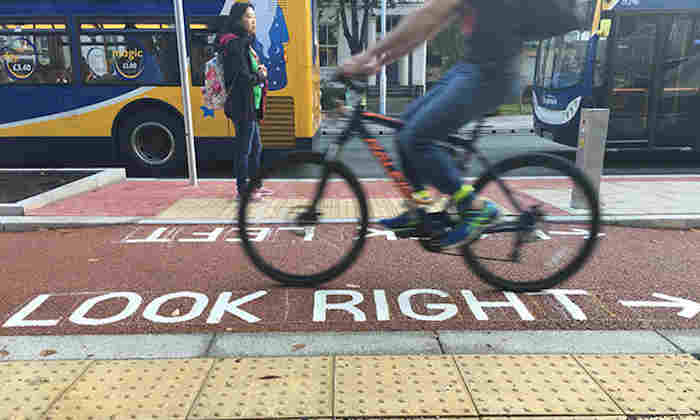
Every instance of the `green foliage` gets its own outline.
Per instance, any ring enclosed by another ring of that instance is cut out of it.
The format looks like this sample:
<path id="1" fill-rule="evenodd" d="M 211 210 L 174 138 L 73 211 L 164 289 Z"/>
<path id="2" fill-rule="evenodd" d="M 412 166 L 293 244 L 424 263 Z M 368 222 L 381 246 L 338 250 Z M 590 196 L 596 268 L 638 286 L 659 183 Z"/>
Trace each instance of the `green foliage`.
<path id="1" fill-rule="evenodd" d="M 366 49 L 368 44 L 367 32 L 368 21 L 371 14 L 377 9 L 381 8 L 381 0 L 318 0 L 319 17 L 324 16 L 328 17 L 329 21 L 334 22 L 339 20 L 342 26 L 342 30 L 352 54 L 356 54 Z M 393 8 L 407 0 L 387 0 L 387 8 Z"/>
<path id="2" fill-rule="evenodd" d="M 321 90 L 321 106 L 323 110 L 329 110 L 335 108 L 336 101 L 344 101 L 345 97 L 345 91 L 344 87 L 335 87 L 328 83 L 322 83 Z"/>

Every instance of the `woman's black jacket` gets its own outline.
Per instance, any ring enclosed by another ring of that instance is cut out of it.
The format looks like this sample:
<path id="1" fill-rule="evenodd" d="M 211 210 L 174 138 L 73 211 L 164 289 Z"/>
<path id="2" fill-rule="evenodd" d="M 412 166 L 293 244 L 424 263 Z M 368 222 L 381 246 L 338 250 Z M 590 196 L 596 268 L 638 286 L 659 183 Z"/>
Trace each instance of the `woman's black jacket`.
<path id="1" fill-rule="evenodd" d="M 253 120 L 262 120 L 264 116 L 267 88 L 267 80 L 261 74 L 252 72 L 252 64 L 249 50 L 253 40 L 249 37 L 229 33 L 217 37 L 217 51 L 223 55 L 225 85 L 229 93 L 224 108 L 225 113 L 232 121 Z M 254 102 L 253 87 L 264 83 L 262 100 L 260 109 L 256 111 Z"/>

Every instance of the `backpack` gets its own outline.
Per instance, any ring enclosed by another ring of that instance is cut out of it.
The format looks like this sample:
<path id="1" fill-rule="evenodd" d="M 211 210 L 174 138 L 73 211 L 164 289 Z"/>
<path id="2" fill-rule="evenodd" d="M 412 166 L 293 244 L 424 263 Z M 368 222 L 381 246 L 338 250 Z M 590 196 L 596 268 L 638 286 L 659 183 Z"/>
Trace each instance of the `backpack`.
<path id="1" fill-rule="evenodd" d="M 204 84 L 202 88 L 203 102 L 204 106 L 212 110 L 223 109 L 229 92 L 226 91 L 222 56 L 217 52 L 214 56 L 204 64 L 204 73 L 205 77 Z"/>
<path id="2" fill-rule="evenodd" d="M 203 102 L 204 106 L 212 110 L 223 109 L 230 90 L 228 92 L 225 87 L 224 68 L 223 62 L 225 54 L 222 52 L 216 52 L 213 57 L 204 64 L 204 85 L 202 89 Z M 237 38 L 235 35 L 227 35 L 222 38 L 221 43 L 223 47 L 231 39 Z"/>
<path id="3" fill-rule="evenodd" d="M 533 41 L 542 40 L 565 34 L 571 31 L 584 28 L 583 27 L 575 11 L 569 0 L 517 0 L 521 8 L 517 24 L 517 34 L 525 41 Z"/>

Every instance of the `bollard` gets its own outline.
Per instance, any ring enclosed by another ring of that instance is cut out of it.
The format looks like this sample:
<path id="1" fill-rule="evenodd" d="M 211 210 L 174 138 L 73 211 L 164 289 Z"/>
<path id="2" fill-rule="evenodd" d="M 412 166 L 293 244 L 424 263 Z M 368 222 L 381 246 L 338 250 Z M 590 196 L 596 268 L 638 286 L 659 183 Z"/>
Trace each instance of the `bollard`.
<path id="1" fill-rule="evenodd" d="M 598 193 L 599 190 L 605 152 L 605 148 L 608 129 L 609 113 L 609 109 L 592 109 L 582 108 L 581 113 L 578 147 L 576 158 L 576 166 L 584 172 L 591 182 Z M 576 209 L 587 208 L 586 203 L 581 191 L 574 187 L 571 194 L 571 202 L 570 207 Z"/>

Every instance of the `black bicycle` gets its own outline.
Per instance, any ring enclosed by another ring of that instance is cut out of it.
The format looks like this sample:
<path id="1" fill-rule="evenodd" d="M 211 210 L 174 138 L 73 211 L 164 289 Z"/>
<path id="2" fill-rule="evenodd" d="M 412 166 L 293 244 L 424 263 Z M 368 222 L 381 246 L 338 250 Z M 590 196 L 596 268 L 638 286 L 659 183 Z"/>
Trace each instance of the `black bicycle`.
<path id="1" fill-rule="evenodd" d="M 412 189 L 380 143 L 369 134 L 363 122 L 372 121 L 393 129 L 401 129 L 402 121 L 362 110 L 355 105 L 347 125 L 337 139 L 322 152 L 295 152 L 260 170 L 254 181 L 270 184 L 292 177 L 305 180 L 285 185 L 286 191 L 277 189 L 281 196 L 270 202 L 252 202 L 250 193 L 244 194 L 240 202 L 238 222 L 243 249 L 257 268 L 272 279 L 288 285 L 303 286 L 317 285 L 334 279 L 351 267 L 360 254 L 369 235 L 377 234 L 380 230 L 370 231 L 369 203 L 364 189 L 382 189 L 377 183 L 367 182 L 363 186 L 350 168 L 340 161 L 345 147 L 354 136 L 360 136 L 404 197 L 402 204 L 384 191 L 373 191 L 372 208 L 386 218 L 410 208 L 419 215 L 421 221 L 414 231 L 403 232 L 402 237 L 415 239 L 429 252 L 446 253 L 439 245 L 439 238 L 460 222 L 453 204 L 447 200 L 426 209 L 412 199 Z M 497 288 L 519 292 L 547 289 L 563 282 L 579 271 L 595 250 L 600 227 L 600 213 L 597 193 L 584 173 L 563 158 L 549 154 L 531 153 L 511 157 L 493 164 L 475 147 L 484 127 L 481 119 L 470 132 L 469 139 L 453 135 L 440 145 L 449 151 L 464 171 L 475 155 L 484 169 L 473 184 L 477 196 L 498 202 L 504 214 L 500 221 L 488 227 L 478 239 L 461 247 L 461 256 L 476 275 Z M 577 207 L 566 213 L 547 203 L 568 201 L 574 189 L 577 196 Z M 340 80 L 355 92 L 363 92 L 367 84 L 345 79 Z M 534 170 L 548 174 L 546 180 L 530 178 Z"/>

